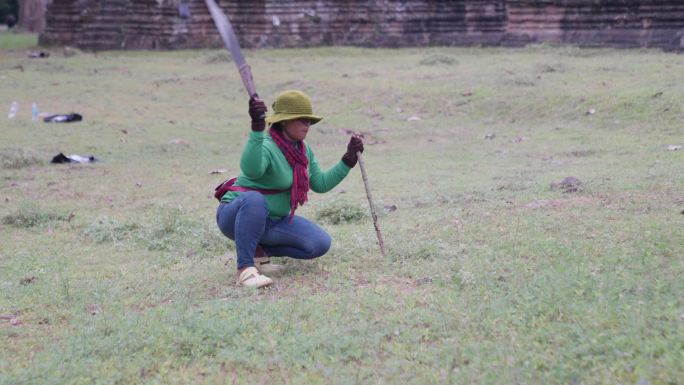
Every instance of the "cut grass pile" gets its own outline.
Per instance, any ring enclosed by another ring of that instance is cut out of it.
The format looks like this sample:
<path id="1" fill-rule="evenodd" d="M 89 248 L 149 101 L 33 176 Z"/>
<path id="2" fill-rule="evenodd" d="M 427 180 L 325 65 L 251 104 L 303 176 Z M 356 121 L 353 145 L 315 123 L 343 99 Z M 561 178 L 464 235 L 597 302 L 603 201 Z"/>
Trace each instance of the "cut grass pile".
<path id="1" fill-rule="evenodd" d="M 368 217 L 368 213 L 369 209 L 354 203 L 340 199 L 329 202 L 316 212 L 316 219 L 331 224 L 335 225 L 343 223 L 349 223 L 358 222 Z"/>

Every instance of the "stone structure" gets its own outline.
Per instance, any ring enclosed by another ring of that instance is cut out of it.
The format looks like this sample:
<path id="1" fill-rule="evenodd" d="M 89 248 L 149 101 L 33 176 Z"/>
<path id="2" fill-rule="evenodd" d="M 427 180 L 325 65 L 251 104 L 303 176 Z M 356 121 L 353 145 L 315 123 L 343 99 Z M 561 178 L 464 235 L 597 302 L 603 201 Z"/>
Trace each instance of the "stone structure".
<path id="1" fill-rule="evenodd" d="M 29 32 L 40 33 L 44 31 L 46 22 L 46 8 L 51 0 L 19 0 L 18 4 L 19 6 L 18 28 L 24 31 Z"/>
<path id="2" fill-rule="evenodd" d="M 393 47 L 435 45 L 492 45 L 515 46 L 541 42 L 574 44 L 582 46 L 659 47 L 670 50 L 684 50 L 684 1 L 680 0 L 364 0 L 222 0 L 218 2 L 230 18 L 244 47 L 295 47 L 329 45 L 344 45 Z M 90 50 L 115 49 L 164 49 L 218 46 L 222 44 L 203 0 L 52 0 L 47 12 L 47 28 L 40 38 L 42 44 L 64 44 Z"/>

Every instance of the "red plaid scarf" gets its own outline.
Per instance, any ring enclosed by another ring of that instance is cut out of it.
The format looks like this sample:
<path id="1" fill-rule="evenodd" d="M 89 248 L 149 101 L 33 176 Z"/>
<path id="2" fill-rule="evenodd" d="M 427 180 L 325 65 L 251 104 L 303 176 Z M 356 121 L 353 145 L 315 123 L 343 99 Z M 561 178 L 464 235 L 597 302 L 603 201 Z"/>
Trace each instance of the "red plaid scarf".
<path id="1" fill-rule="evenodd" d="M 293 170 L 293 181 L 291 189 L 290 212 L 290 220 L 291 220 L 297 207 L 303 205 L 307 200 L 307 194 L 309 190 L 308 165 L 308 159 L 306 155 L 306 147 L 302 141 L 296 142 L 291 142 L 285 139 L 280 131 L 272 128 L 269 131 L 271 137 L 277 145 L 283 154 Z"/>

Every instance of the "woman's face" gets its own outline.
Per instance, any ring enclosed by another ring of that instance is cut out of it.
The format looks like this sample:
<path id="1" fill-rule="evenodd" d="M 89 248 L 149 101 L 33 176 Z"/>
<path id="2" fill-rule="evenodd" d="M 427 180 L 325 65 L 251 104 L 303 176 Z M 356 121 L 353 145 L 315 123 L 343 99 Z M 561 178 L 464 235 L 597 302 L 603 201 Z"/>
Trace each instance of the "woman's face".
<path id="1" fill-rule="evenodd" d="M 282 124 L 283 129 L 283 133 L 288 140 L 295 141 L 299 141 L 304 140 L 308 132 L 310 125 L 310 121 L 306 119 L 293 119 L 295 120 L 284 121 Z"/>

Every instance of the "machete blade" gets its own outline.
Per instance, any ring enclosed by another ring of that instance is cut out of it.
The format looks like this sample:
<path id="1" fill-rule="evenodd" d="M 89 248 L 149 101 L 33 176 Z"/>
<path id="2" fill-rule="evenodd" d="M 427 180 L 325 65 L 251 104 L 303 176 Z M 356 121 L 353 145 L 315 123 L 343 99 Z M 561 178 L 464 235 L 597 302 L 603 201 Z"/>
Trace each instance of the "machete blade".
<path id="1" fill-rule="evenodd" d="M 226 47 L 231 54 L 240 74 L 246 89 L 250 97 L 258 97 L 255 88 L 250 67 L 247 63 L 241 51 L 239 43 L 231 24 L 228 18 L 218 5 L 215 0 L 204 0 L 207 6 L 222 39 Z"/>

